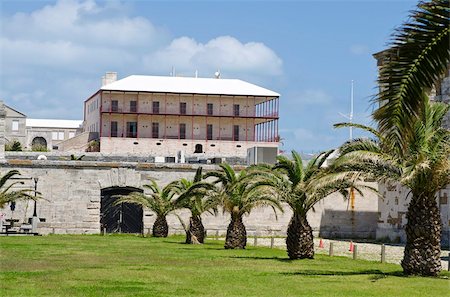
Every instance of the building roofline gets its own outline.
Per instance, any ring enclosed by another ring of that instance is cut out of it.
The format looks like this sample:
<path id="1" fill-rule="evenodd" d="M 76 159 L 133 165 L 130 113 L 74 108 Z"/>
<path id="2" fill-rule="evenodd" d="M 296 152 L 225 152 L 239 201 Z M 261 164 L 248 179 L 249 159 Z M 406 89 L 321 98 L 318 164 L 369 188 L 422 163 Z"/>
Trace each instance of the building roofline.
<path id="1" fill-rule="evenodd" d="M 25 114 L 6 104 L 4 104 L 4 106 L 22 115 L 26 117 L 27 117 Z"/>
<path id="2" fill-rule="evenodd" d="M 279 98 L 280 96 L 281 95 L 273 96 L 253 95 L 249 95 L 235 94 L 233 95 L 229 94 L 201 93 L 190 93 L 170 92 L 149 91 L 123 90 L 113 90 L 101 89 L 98 91 L 107 92 L 113 92 L 134 93 L 147 93 L 162 94 L 193 95 L 198 95 L 205 96 L 212 95 L 216 96 L 233 97 L 239 96 L 244 97 L 251 97 L 270 98 Z M 88 99 L 86 101 L 92 98 L 95 94 Z"/>

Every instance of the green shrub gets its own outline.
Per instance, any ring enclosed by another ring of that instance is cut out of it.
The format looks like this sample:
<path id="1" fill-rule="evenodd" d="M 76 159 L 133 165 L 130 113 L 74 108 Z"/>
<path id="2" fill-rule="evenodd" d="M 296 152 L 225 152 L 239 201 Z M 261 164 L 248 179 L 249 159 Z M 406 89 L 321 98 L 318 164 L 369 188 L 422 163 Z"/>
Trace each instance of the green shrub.
<path id="1" fill-rule="evenodd" d="M 34 152 L 48 152 L 48 148 L 45 146 L 40 144 L 36 144 L 32 146 L 31 150 Z"/>
<path id="2" fill-rule="evenodd" d="M 5 146 L 5 150 L 8 151 L 22 151 L 22 146 L 20 142 L 16 140 L 15 140 L 11 142 L 6 144 Z"/>

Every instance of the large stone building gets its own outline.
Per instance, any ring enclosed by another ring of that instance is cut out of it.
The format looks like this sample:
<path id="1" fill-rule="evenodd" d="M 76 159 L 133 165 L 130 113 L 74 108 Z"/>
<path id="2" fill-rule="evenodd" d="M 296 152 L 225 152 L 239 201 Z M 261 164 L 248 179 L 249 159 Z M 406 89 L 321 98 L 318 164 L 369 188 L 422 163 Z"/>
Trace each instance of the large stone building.
<path id="1" fill-rule="evenodd" d="M 275 155 L 279 143 L 278 126 L 278 108 L 279 94 L 264 88 L 236 79 L 144 76 L 133 75 L 117 81 L 117 73 L 107 73 L 102 87 L 85 101 L 84 124 L 84 132 L 98 133 L 100 142 L 100 151 L 104 153 L 144 153 L 159 157 L 169 158 L 182 156 L 203 158 L 218 157 L 235 157 L 246 158 L 248 148 L 259 147 L 273 148 Z"/>

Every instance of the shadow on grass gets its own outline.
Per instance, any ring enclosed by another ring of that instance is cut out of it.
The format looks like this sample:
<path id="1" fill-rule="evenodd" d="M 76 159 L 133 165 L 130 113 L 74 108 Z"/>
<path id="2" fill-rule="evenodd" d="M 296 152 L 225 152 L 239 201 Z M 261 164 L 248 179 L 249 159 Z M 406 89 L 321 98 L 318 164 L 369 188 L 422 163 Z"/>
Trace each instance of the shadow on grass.
<path id="1" fill-rule="evenodd" d="M 406 277 L 402 271 L 386 272 L 376 269 L 372 269 L 370 270 L 366 270 L 344 271 L 322 270 L 306 270 L 291 272 L 282 272 L 281 275 L 293 275 L 314 276 L 340 276 L 363 275 L 374 275 L 389 276 Z"/>
<path id="2" fill-rule="evenodd" d="M 241 259 L 258 260 L 272 260 L 282 262 L 290 262 L 295 261 L 290 259 L 281 257 L 267 257 L 249 256 L 229 256 L 225 258 Z"/>

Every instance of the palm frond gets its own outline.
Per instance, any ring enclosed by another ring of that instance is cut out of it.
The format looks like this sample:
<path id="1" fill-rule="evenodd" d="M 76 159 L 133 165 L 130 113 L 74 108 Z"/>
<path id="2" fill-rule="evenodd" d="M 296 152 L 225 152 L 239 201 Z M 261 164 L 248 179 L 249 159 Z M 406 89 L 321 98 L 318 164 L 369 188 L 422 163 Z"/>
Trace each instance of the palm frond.
<path id="1" fill-rule="evenodd" d="M 384 60 L 380 70 L 378 80 L 380 91 L 373 101 L 380 105 L 373 115 L 379 126 L 379 130 L 386 138 L 385 143 L 389 143 L 392 148 L 397 150 L 399 155 L 405 149 L 412 133 L 410 123 L 420 114 L 424 107 L 424 103 L 427 99 L 426 93 L 445 72 L 450 61 L 449 33 L 450 29 L 449 18 L 449 0 L 435 0 L 428 2 L 420 2 L 416 11 L 412 12 L 410 19 L 395 32 L 389 49 L 382 54 Z"/>

